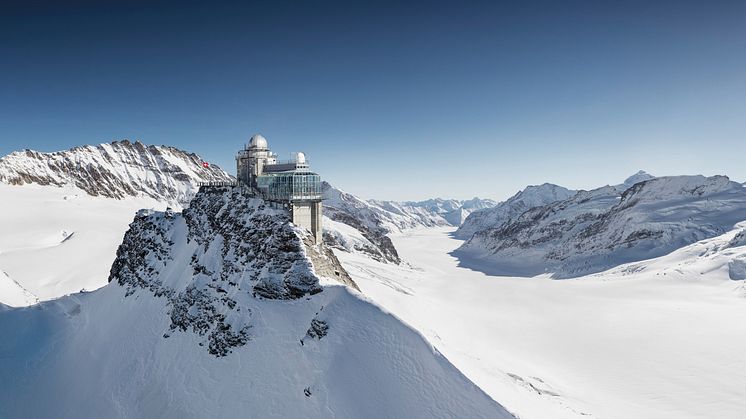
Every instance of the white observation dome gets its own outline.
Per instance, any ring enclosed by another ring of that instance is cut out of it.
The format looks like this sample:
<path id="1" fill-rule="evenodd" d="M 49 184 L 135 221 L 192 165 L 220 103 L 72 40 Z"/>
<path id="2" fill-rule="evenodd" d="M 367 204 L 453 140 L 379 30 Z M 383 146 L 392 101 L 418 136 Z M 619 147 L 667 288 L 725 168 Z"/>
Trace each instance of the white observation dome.
<path id="1" fill-rule="evenodd" d="M 303 164 L 307 163 L 306 162 L 306 157 L 304 153 L 302 152 L 298 152 L 296 156 L 296 163 Z"/>
<path id="2" fill-rule="evenodd" d="M 249 144 L 249 147 L 252 148 L 266 149 L 268 147 L 268 143 L 266 139 L 260 134 L 256 134 L 251 137 Z"/>

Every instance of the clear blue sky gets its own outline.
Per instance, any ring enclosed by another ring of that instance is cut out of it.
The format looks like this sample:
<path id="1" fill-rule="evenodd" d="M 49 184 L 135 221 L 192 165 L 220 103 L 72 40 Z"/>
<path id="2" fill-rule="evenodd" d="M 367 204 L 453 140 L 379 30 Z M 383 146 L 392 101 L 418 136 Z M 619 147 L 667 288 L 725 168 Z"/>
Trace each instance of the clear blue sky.
<path id="1" fill-rule="evenodd" d="M 124 138 L 188 149 L 233 172 L 233 154 L 252 133 L 261 132 L 282 156 L 301 149 L 309 155 L 312 165 L 326 179 L 344 189 L 368 198 L 417 199 L 435 196 L 505 198 L 525 186 L 547 181 L 574 188 L 589 188 L 619 181 L 641 168 L 655 174 L 725 174 L 746 182 L 746 2 L 557 2 L 421 2 L 271 2 L 235 4 L 128 2 L 103 4 L 74 2 L 5 4 L 0 17 L 0 155 L 26 148 L 49 151 Z"/>

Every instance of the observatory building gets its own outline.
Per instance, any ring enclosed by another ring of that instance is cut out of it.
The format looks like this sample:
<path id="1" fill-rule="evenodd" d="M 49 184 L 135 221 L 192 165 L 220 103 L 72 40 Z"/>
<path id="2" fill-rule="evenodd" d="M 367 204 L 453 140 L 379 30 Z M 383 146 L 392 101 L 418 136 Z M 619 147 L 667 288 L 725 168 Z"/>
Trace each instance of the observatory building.
<path id="1" fill-rule="evenodd" d="M 322 203 L 321 180 L 319 175 L 311 171 L 304 153 L 295 153 L 292 159 L 288 161 L 277 161 L 277 155 L 269 150 L 267 141 L 260 133 L 252 136 L 248 145 L 238 152 L 236 156 L 237 170 L 237 180 L 239 184 L 250 188 L 275 206 L 289 210 L 292 221 L 298 227 L 305 228 L 311 232 L 316 243 L 321 243 L 322 237 Z"/>

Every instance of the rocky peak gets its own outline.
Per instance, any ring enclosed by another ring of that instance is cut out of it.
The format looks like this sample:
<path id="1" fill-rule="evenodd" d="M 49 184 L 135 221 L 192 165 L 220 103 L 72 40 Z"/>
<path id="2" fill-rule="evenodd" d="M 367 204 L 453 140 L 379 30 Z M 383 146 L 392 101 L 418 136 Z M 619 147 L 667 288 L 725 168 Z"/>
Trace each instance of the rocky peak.
<path id="1" fill-rule="evenodd" d="M 330 251 L 322 246 L 317 246 L 307 237 L 308 233 L 293 226 L 286 211 L 271 208 L 261 199 L 245 195 L 244 188 L 206 188 L 198 193 L 183 214 L 147 211 L 138 213 L 118 250 L 109 279 L 126 289 L 126 296 L 147 292 L 167 300 L 172 325 L 163 337 L 175 332 L 192 332 L 203 338 L 199 345 L 206 345 L 210 354 L 224 357 L 234 347 L 244 345 L 250 338 L 249 330 L 254 320 L 250 308 L 254 299 L 291 300 L 320 293 L 319 275 L 358 288 Z"/>
<path id="2" fill-rule="evenodd" d="M 641 170 L 626 179 L 623 184 L 627 189 L 637 183 L 641 182 L 655 178 L 656 177 L 642 170 Z"/>

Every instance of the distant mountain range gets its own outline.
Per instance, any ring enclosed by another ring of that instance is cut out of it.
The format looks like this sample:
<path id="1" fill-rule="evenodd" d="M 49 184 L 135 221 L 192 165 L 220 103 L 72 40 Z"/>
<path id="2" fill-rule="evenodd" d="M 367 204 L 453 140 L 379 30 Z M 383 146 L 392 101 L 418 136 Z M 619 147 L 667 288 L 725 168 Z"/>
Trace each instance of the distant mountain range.
<path id="1" fill-rule="evenodd" d="M 400 263 L 400 258 L 387 234 L 398 233 L 410 228 L 457 226 L 472 212 L 492 207 L 497 203 L 489 199 L 453 200 L 437 198 L 424 201 L 412 201 L 402 202 L 390 201 L 364 200 L 356 196 L 342 191 L 325 182 L 323 186 L 324 198 L 324 214 L 327 219 L 324 226 L 324 239 L 327 244 L 344 251 L 364 253 L 376 260 L 385 262 Z"/>
<path id="2" fill-rule="evenodd" d="M 641 171 L 620 185 L 602 187 L 589 191 L 572 191 L 553 185 L 530 187 L 494 208 L 474 213 L 456 233 L 469 239 L 455 253 L 462 261 L 463 265 L 501 275 L 531 276 L 550 272 L 556 278 L 574 277 L 601 271 L 624 263 L 657 257 L 698 241 L 720 235 L 732 229 L 735 224 L 746 219 L 746 187 L 723 176 L 672 176 L 655 178 Z"/>

